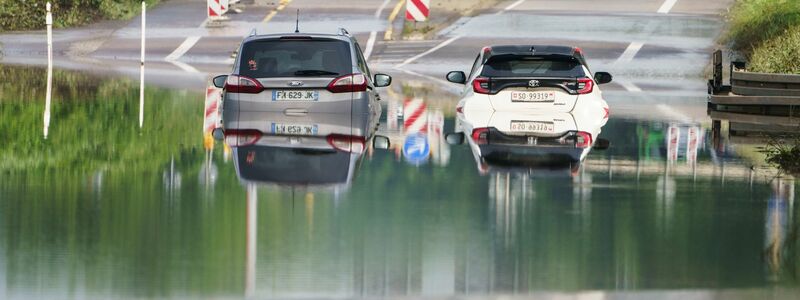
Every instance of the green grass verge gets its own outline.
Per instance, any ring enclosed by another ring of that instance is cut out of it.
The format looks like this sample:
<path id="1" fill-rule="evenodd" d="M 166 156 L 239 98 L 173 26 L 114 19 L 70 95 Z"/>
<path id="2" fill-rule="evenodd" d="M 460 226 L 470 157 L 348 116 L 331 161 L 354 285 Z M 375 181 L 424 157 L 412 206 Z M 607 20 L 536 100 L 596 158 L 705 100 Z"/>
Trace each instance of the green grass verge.
<path id="1" fill-rule="evenodd" d="M 51 0 L 55 28 L 62 28 L 83 25 L 103 19 L 128 19 L 140 13 L 141 0 Z M 28 30 L 45 29 L 45 1 L 0 0 L 0 32 L 7 31 Z M 149 7 L 161 1 L 159 0 L 145 0 Z"/>
<path id="2" fill-rule="evenodd" d="M 800 0 L 739 0 L 734 6 L 729 16 L 729 30 L 725 38 L 731 45 L 733 49 L 740 52 L 750 59 L 749 70 L 759 72 L 796 73 L 800 73 L 800 64 L 794 61 L 798 59 L 797 53 L 800 46 Z"/>

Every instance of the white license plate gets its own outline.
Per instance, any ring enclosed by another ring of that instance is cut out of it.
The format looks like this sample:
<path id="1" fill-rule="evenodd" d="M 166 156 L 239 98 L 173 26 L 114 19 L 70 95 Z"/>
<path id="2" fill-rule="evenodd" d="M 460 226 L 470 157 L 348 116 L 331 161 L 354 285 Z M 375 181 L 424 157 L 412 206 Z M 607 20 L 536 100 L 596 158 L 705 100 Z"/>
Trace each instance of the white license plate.
<path id="1" fill-rule="evenodd" d="M 319 100 L 319 91 L 290 90 L 274 90 L 272 94 L 272 101 L 315 101 Z"/>
<path id="2" fill-rule="evenodd" d="M 555 101 L 556 95 L 554 91 L 536 92 L 527 92 L 511 91 L 511 102 L 546 102 Z"/>
<path id="3" fill-rule="evenodd" d="M 550 133 L 554 133 L 554 123 L 550 122 L 526 121 L 511 121 L 510 126 L 510 130 L 514 132 L 527 132 Z"/>
<path id="4" fill-rule="evenodd" d="M 314 124 L 314 125 L 287 124 L 279 123 L 272 123 L 272 133 L 279 135 L 316 135 L 318 131 L 318 125 Z"/>

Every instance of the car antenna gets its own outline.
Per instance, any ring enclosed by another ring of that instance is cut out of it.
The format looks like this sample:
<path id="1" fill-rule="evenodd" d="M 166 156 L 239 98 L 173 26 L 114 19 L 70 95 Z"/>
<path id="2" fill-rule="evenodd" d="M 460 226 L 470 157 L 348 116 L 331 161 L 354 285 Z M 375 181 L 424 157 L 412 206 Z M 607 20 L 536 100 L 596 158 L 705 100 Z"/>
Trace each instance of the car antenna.
<path id="1" fill-rule="evenodd" d="M 297 9 L 296 18 L 296 26 L 295 33 L 299 33 L 300 32 L 299 29 L 299 9 Z"/>

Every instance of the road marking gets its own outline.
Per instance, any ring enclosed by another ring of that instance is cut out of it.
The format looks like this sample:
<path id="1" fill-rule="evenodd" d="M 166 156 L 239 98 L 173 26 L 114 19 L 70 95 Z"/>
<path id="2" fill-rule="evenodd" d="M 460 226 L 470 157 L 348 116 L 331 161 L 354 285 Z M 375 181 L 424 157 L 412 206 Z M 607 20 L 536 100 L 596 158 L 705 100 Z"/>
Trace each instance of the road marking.
<path id="1" fill-rule="evenodd" d="M 626 80 L 617 80 L 618 84 L 619 84 L 628 91 L 631 92 L 642 92 L 642 89 L 637 86 L 631 82 Z"/>
<path id="2" fill-rule="evenodd" d="M 271 11 L 262 21 L 262 23 L 266 23 L 270 21 L 277 13 L 285 8 L 293 0 L 281 0 L 279 5 L 275 8 L 277 9 Z"/>
<path id="3" fill-rule="evenodd" d="M 366 49 L 365 49 L 363 54 L 364 56 L 364 60 L 368 61 L 369 58 L 373 50 L 377 34 L 377 32 L 375 31 L 371 31 L 370 34 L 369 38 L 367 42 Z"/>
<path id="4" fill-rule="evenodd" d="M 497 12 L 496 15 L 499 15 L 516 7 L 520 5 L 526 1 L 524 0 L 519 0 L 509 5 L 502 10 Z"/>
<path id="5" fill-rule="evenodd" d="M 376 17 L 374 18 L 379 18 L 381 13 L 388 5 L 391 1 L 392 0 L 385 0 L 376 11 L 374 15 Z"/>
<path id="6" fill-rule="evenodd" d="M 457 35 L 447 40 L 422 53 L 412 57 L 406 60 L 402 63 L 396 66 L 396 68 L 400 68 L 416 60 L 432 53 L 446 46 L 460 38 L 464 36 L 462 35 Z"/>
<path id="7" fill-rule="evenodd" d="M 640 51 L 644 44 L 640 42 L 632 42 L 625 50 L 621 56 L 620 56 L 616 62 L 616 63 L 620 63 L 631 62 L 638 52 Z"/>
<path id="8" fill-rule="evenodd" d="M 664 14 L 668 14 L 675 4 L 676 4 L 677 0 L 665 0 L 665 1 L 658 10 L 657 13 Z"/>
<path id="9" fill-rule="evenodd" d="M 178 46 L 174 51 L 164 59 L 168 61 L 173 61 L 178 59 L 182 56 L 196 44 L 200 40 L 200 36 L 193 36 L 186 38 L 183 43 Z"/>
<path id="10" fill-rule="evenodd" d="M 442 86 L 446 91 L 457 95 L 461 93 L 461 89 L 453 84 L 447 81 L 438 78 L 423 74 L 415 72 L 395 66 L 393 69 L 415 76 L 427 79 L 438 83 L 442 85 Z"/>
<path id="11" fill-rule="evenodd" d="M 392 24 L 403 7 L 405 0 L 400 0 L 396 5 L 390 14 L 388 18 L 388 27 L 384 35 L 384 40 L 391 40 L 391 38 L 393 31 L 393 26 Z"/>

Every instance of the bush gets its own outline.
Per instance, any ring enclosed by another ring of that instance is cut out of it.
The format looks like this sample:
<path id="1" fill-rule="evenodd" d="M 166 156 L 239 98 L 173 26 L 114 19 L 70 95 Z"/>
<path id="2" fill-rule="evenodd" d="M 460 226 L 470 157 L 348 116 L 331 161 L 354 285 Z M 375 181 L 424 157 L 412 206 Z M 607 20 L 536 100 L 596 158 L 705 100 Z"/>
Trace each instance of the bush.
<path id="1" fill-rule="evenodd" d="M 777 37 L 762 44 L 754 49 L 749 63 L 748 69 L 755 72 L 774 73 L 787 73 L 800 74 L 800 26 L 794 26 Z"/>
<path id="2" fill-rule="evenodd" d="M 141 2 L 137 0 L 51 0 L 54 20 L 54 28 L 61 28 L 82 25 L 102 19 L 124 19 L 129 18 L 139 13 Z M 45 1 L 39 0 L 4 0 L 0 2 L 0 31 L 45 29 Z M 149 7 L 161 0 L 146 0 Z"/>
<path id="3" fill-rule="evenodd" d="M 800 26 L 800 1 L 794 0 L 739 0 L 734 6 L 732 11 L 729 16 L 730 26 L 727 36 L 727 40 L 731 43 L 734 49 L 749 54 L 756 48 L 762 44 L 785 33 L 788 28 L 795 26 Z"/>
<path id="4" fill-rule="evenodd" d="M 789 174 L 796 175 L 800 175 L 800 136 L 795 136 L 793 137 L 774 137 L 767 145 L 766 150 L 767 162 L 777 167 L 781 170 Z"/>

